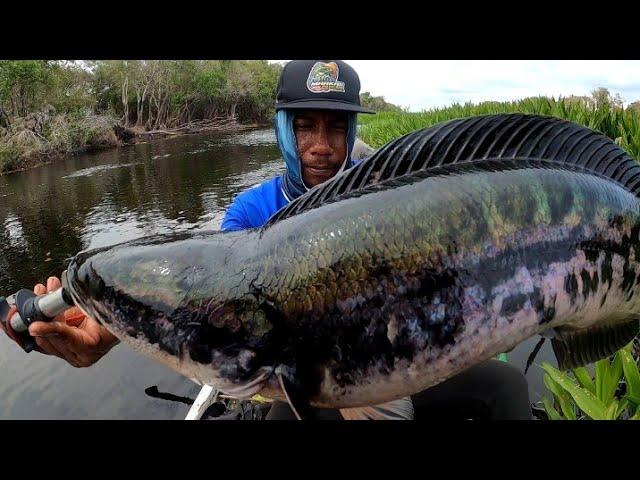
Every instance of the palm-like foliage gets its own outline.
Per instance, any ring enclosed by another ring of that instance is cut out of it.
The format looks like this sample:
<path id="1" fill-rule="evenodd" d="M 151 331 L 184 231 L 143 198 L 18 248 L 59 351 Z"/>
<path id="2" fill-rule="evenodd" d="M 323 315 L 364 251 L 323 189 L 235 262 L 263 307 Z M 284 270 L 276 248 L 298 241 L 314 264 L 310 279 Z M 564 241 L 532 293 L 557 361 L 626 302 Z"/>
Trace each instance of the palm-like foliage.
<path id="1" fill-rule="evenodd" d="M 582 419 L 603 420 L 626 419 L 640 420 L 640 374 L 637 360 L 633 357 L 634 344 L 632 343 L 618 351 L 611 359 L 602 359 L 593 365 L 593 374 L 585 367 L 576 368 L 570 373 L 564 373 L 547 363 L 543 363 L 544 383 L 552 395 L 552 399 L 543 398 L 542 402 L 549 419 L 556 420 L 567 419 L 571 420 Z"/>

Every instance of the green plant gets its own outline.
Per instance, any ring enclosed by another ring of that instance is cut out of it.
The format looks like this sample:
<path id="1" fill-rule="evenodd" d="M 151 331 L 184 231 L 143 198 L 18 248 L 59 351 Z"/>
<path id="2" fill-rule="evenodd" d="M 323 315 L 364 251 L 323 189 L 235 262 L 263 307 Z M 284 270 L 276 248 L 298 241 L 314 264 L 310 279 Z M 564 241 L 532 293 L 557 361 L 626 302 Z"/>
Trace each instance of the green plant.
<path id="1" fill-rule="evenodd" d="M 549 419 L 554 420 L 566 419 L 571 420 L 581 419 L 604 420 L 627 419 L 640 420 L 640 373 L 637 360 L 632 356 L 633 342 L 617 352 L 612 358 L 599 360 L 594 365 L 594 375 L 585 367 L 574 368 L 570 374 L 562 372 L 546 362 L 541 365 L 544 372 L 543 379 L 546 387 L 552 394 L 552 399 L 543 398 L 542 403 Z"/>
<path id="2" fill-rule="evenodd" d="M 535 97 L 511 102 L 485 102 L 478 104 L 455 104 L 446 108 L 434 109 L 417 113 L 403 112 L 381 112 L 375 115 L 358 115 L 359 126 L 358 135 L 364 141 L 376 149 L 393 139 L 412 131 L 432 126 L 438 123 L 464 117 L 502 113 L 526 113 L 557 117 L 583 125 L 607 135 L 635 158 L 640 158 L 640 117 L 635 110 L 621 108 L 613 101 L 577 101 L 573 97 L 556 99 L 544 97 Z"/>
<path id="3" fill-rule="evenodd" d="M 8 129 L 4 129 L 0 138 L 0 174 L 28 167 L 56 155 L 64 155 L 84 150 L 88 148 L 99 148 L 118 145 L 118 141 L 113 130 L 113 126 L 116 120 L 108 115 L 97 115 L 77 116 L 64 114 L 56 115 L 40 115 L 19 119 Z"/>

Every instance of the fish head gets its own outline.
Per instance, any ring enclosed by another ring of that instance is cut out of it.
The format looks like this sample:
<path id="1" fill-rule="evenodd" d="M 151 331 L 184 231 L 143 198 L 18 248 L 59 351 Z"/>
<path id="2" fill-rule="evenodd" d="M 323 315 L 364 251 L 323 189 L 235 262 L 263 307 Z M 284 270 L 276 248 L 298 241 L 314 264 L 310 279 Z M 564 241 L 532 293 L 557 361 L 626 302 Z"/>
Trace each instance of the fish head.
<path id="1" fill-rule="evenodd" d="M 214 234 L 207 235 L 158 236 L 80 253 L 69 264 L 64 286 L 78 307 L 88 316 L 96 320 L 124 343 L 140 353 L 164 364 L 190 378 L 241 398 L 256 394 L 273 370 L 269 356 L 269 331 L 271 327 L 256 297 L 243 288 L 247 280 L 229 272 L 229 234 Z"/>

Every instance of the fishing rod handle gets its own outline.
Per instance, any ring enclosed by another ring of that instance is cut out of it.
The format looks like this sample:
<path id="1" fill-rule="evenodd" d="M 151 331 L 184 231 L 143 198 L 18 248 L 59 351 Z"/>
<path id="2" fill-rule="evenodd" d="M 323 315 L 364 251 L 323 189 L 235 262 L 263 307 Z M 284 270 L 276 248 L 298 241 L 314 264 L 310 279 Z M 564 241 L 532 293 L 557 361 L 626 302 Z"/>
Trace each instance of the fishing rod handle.
<path id="1" fill-rule="evenodd" d="M 15 332 L 20 333 L 26 332 L 30 324 L 37 321 L 50 321 L 56 316 L 75 304 L 67 292 L 62 287 L 54 291 L 43 295 L 35 295 L 31 290 L 22 289 L 15 294 L 15 303 L 18 310 L 9 320 L 12 328 Z"/>

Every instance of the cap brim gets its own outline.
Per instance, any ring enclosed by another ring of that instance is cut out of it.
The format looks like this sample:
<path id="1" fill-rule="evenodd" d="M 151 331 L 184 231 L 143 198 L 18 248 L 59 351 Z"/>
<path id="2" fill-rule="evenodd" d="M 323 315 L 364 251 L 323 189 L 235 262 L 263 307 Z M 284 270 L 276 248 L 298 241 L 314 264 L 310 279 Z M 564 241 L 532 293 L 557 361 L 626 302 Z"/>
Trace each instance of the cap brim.
<path id="1" fill-rule="evenodd" d="M 362 113 L 375 114 L 375 111 L 356 105 L 349 103 L 345 103 L 333 100 L 300 100 L 291 102 L 277 104 L 275 107 L 276 110 L 285 109 L 318 109 L 329 110 L 344 111 Z"/>

